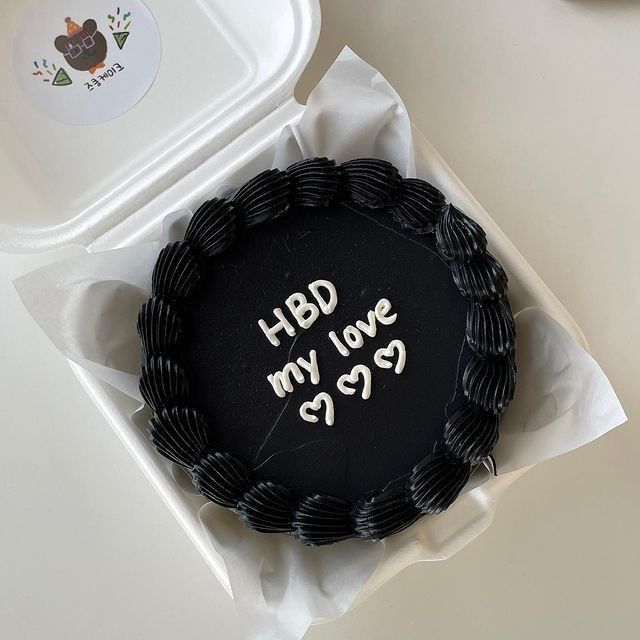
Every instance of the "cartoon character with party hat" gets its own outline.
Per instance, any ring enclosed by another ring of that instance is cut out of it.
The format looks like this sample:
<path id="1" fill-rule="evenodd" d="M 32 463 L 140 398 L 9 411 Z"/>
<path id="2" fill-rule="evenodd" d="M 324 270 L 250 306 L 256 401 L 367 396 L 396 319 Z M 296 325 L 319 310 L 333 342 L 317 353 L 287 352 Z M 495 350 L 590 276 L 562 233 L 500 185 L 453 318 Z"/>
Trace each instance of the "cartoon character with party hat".
<path id="1" fill-rule="evenodd" d="M 54 42 L 55 48 L 64 55 L 65 59 L 72 68 L 79 71 L 87 71 L 93 75 L 98 69 L 105 67 L 104 61 L 107 55 L 107 42 L 103 34 L 99 31 L 95 20 L 89 18 L 80 26 L 68 16 L 65 20 L 67 27 L 67 35 L 59 35 Z"/>

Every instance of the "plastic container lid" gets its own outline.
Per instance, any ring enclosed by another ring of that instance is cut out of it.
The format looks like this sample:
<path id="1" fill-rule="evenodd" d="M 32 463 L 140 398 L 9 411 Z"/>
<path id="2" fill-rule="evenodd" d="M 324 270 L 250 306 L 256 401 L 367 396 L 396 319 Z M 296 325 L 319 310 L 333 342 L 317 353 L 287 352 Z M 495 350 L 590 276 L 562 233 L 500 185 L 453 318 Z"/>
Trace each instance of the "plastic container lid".
<path id="1" fill-rule="evenodd" d="M 32 105 L 13 74 L 11 38 L 5 39 L 0 78 L 4 96 L 0 106 L 0 183 L 3 194 L 3 207 L 0 213 L 0 251 L 32 252 L 68 244 L 87 245 L 194 169 L 292 96 L 294 85 L 315 48 L 321 22 L 317 0 L 233 0 L 206 0 L 177 4 L 169 0 L 148 0 L 146 4 L 159 27 L 162 52 L 158 74 L 146 95 L 127 112 L 109 121 L 90 125 L 69 125 L 50 119 Z M 28 0 L 19 0 L 4 9 L 4 26 L 15 34 L 30 9 Z M 68 22 L 74 28 L 86 18 L 81 15 Z"/>

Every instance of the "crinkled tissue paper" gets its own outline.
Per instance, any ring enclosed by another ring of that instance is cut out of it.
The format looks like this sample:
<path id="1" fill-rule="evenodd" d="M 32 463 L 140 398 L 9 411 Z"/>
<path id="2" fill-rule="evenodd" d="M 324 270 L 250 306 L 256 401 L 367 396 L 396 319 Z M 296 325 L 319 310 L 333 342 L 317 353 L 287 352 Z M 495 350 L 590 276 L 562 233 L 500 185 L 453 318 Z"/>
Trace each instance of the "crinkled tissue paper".
<path id="1" fill-rule="evenodd" d="M 245 528 L 234 514 L 211 503 L 200 505 L 198 515 L 211 544 L 224 561 L 241 623 L 248 638 L 299 640 L 314 620 L 338 618 L 361 598 L 413 562 L 450 558 L 490 525 L 501 493 L 532 465 L 582 446 L 627 420 L 612 387 L 597 363 L 564 327 L 522 291 L 513 302 L 516 314 L 518 383 L 515 399 L 502 420 L 500 440 L 494 453 L 497 476 L 487 472 L 476 474 L 455 504 L 440 516 L 426 517 L 404 531 L 382 542 L 373 543 L 351 540 L 320 548 L 308 548 L 288 536 L 258 534 Z M 94 252 L 43 267 L 16 280 L 16 287 L 27 309 L 65 357 L 136 400 L 141 400 L 138 389 L 139 350 L 135 327 L 138 309 L 149 295 L 152 269 L 160 248 L 168 241 L 180 238 L 192 212 L 187 209 L 164 216 L 160 240 L 112 250 Z M 272 166 L 283 168 L 307 156 L 327 156 L 340 162 L 356 157 L 379 157 L 390 161 L 405 175 L 415 175 L 411 123 L 401 98 L 382 75 L 346 48 L 311 94 L 300 119 L 280 132 Z M 438 175 L 419 175 L 440 187 L 453 202 L 463 201 L 465 213 L 485 223 L 487 215 L 476 202 L 465 197 L 462 185 L 450 178 L 438 182 Z M 509 259 L 500 256 L 509 273 Z M 158 456 L 157 465 L 168 464 Z"/>

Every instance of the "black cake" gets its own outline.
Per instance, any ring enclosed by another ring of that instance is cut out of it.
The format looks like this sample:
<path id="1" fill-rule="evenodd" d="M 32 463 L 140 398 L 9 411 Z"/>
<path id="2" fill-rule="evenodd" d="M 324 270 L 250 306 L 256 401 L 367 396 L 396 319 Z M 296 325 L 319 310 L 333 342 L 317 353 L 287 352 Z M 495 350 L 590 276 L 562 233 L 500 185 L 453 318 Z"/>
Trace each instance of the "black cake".
<path id="1" fill-rule="evenodd" d="M 198 491 L 212 501 L 236 511 L 245 523 L 256 531 L 290 533 L 307 544 L 326 544 L 354 537 L 375 540 L 396 533 L 426 514 L 437 514 L 450 506 L 466 484 L 474 467 L 490 456 L 499 436 L 499 421 L 515 390 L 515 327 L 507 296 L 507 274 L 487 249 L 485 232 L 425 181 L 402 178 L 391 164 L 377 159 L 357 159 L 339 165 L 325 158 L 310 158 L 283 170 L 266 170 L 240 188 L 233 198 L 206 201 L 193 215 L 183 241 L 169 244 L 161 251 L 153 273 L 152 296 L 139 312 L 138 329 L 144 350 L 140 390 L 152 411 L 150 438 L 160 453 L 186 470 Z"/>

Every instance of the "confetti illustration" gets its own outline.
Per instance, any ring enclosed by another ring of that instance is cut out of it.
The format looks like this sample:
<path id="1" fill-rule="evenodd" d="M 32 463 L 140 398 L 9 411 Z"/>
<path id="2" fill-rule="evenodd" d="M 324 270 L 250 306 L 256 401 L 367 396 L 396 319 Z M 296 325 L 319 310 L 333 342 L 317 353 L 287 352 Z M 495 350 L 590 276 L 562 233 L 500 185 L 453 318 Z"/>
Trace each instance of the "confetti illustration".
<path id="1" fill-rule="evenodd" d="M 114 16 L 110 14 L 107 16 L 111 24 L 109 27 L 119 49 L 122 50 L 130 34 L 129 30 L 132 20 L 130 19 L 132 14 L 129 10 L 125 12 L 120 20 L 120 14 L 121 10 L 118 6 Z M 121 27 L 122 22 L 125 24 Z"/>
<path id="2" fill-rule="evenodd" d="M 34 67 L 38 70 L 32 73 L 33 76 L 41 76 L 41 81 L 45 83 L 49 83 L 53 86 L 67 86 L 72 84 L 72 80 L 63 67 L 58 69 L 55 63 L 48 63 L 46 59 L 42 58 L 41 67 L 36 59 L 33 61 Z M 49 78 L 45 76 L 53 76 L 53 81 Z"/>

